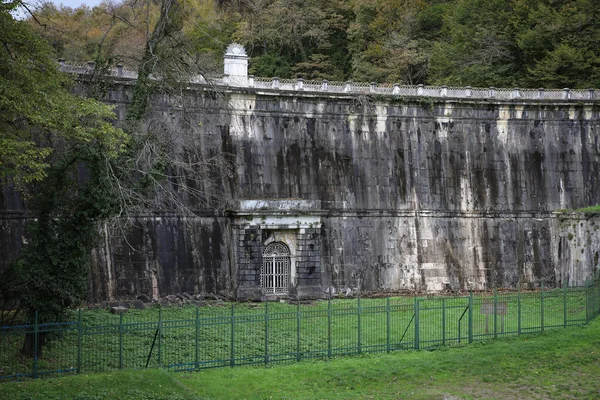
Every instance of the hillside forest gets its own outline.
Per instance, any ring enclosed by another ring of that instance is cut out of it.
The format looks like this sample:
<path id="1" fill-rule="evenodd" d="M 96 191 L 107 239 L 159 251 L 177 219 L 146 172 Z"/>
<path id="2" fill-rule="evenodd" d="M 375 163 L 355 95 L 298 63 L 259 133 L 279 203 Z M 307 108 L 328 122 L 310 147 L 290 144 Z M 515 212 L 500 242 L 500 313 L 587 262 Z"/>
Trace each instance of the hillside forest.
<path id="1" fill-rule="evenodd" d="M 369 82 L 483 87 L 574 88 L 600 87 L 600 1 L 594 0 L 241 0 L 235 1 L 235 8 L 221 7 L 212 0 L 184 0 L 173 24 L 178 32 L 172 43 L 176 50 L 165 51 L 162 57 L 171 57 L 200 65 L 204 72 L 222 72 L 222 56 L 228 44 L 235 41 L 244 45 L 250 57 L 250 73 L 256 76 Z M 70 61 L 95 61 L 104 65 L 120 63 L 137 70 L 153 26 L 159 18 L 164 0 L 125 0 L 121 2 L 107 1 L 94 8 L 83 6 L 74 9 L 45 3 L 27 21 L 55 50 L 58 57 Z"/>

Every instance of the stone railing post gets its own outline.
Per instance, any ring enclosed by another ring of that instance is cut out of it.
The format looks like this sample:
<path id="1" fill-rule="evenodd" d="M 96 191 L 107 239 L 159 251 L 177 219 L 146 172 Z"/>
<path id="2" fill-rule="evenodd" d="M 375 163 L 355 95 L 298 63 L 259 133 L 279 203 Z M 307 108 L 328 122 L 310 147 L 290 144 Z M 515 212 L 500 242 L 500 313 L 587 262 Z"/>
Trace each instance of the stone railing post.
<path id="1" fill-rule="evenodd" d="M 447 97 L 447 86 L 443 85 L 440 90 L 440 96 L 443 97 Z"/>
<path id="2" fill-rule="evenodd" d="M 495 87 L 491 87 L 490 86 L 489 91 L 488 97 L 491 98 L 495 98 L 496 92 Z"/>
<path id="3" fill-rule="evenodd" d="M 297 79 L 296 90 L 304 90 L 303 85 L 304 81 L 303 78 L 299 78 Z"/>
<path id="4" fill-rule="evenodd" d="M 466 86 L 465 89 L 465 96 L 468 97 L 472 97 L 472 87 L 470 86 Z"/>
<path id="5" fill-rule="evenodd" d="M 248 78 L 248 86 L 250 87 L 254 87 L 255 85 L 255 77 L 253 75 L 249 75 Z"/>
<path id="6" fill-rule="evenodd" d="M 591 100 L 595 98 L 595 89 L 591 88 L 589 89 L 588 90 L 588 96 L 590 100 L 591 98 Z"/>
<path id="7" fill-rule="evenodd" d="M 400 85 L 397 83 L 396 82 L 393 86 L 392 94 L 395 95 L 399 95 L 400 93 Z"/>
<path id="8" fill-rule="evenodd" d="M 328 80 L 324 79 L 322 82 L 321 86 L 321 90 L 324 91 L 328 91 Z"/>
<path id="9" fill-rule="evenodd" d="M 372 93 L 376 91 L 377 83 L 375 82 L 371 82 L 370 85 L 370 92 L 372 92 Z"/>
<path id="10" fill-rule="evenodd" d="M 563 88 L 563 99 L 570 99 L 571 97 L 570 89 L 568 88 Z"/>
<path id="11" fill-rule="evenodd" d="M 123 65 L 122 63 L 118 63 L 116 66 L 116 70 L 117 76 L 123 76 Z"/>
<path id="12" fill-rule="evenodd" d="M 346 93 L 351 92 L 352 90 L 352 82 L 350 81 L 346 81 L 344 85 L 344 87 L 343 91 Z"/>
<path id="13" fill-rule="evenodd" d="M 423 95 L 424 84 L 423 86 L 423 84 L 419 84 L 417 87 L 417 95 L 419 96 Z"/>
<path id="14" fill-rule="evenodd" d="M 511 95 L 512 100 L 513 99 L 517 99 L 521 98 L 520 88 L 513 88 Z"/>
<path id="15" fill-rule="evenodd" d="M 95 62 L 91 61 L 88 61 L 87 63 L 87 67 L 88 71 L 93 71 L 95 68 Z"/>
<path id="16" fill-rule="evenodd" d="M 279 87 L 279 78 L 277 77 L 273 77 L 271 87 L 275 89 L 278 89 Z"/>
<path id="17" fill-rule="evenodd" d="M 543 99 L 545 96 L 545 89 L 543 88 L 539 88 L 538 91 L 538 97 L 539 99 Z"/>

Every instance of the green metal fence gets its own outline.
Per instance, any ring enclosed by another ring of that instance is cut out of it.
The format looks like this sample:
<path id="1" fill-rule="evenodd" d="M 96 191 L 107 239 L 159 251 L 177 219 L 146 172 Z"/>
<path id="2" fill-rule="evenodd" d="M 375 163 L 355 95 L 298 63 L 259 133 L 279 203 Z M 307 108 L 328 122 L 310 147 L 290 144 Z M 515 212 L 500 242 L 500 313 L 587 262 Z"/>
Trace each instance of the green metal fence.
<path id="1" fill-rule="evenodd" d="M 295 303 L 230 304 L 196 307 L 153 308 L 141 311 L 131 310 L 126 314 L 114 315 L 102 310 L 77 311 L 71 322 L 0 327 L 0 380 L 11 380 L 29 377 L 33 378 L 71 373 L 96 372 L 127 368 L 164 367 L 178 371 L 217 367 L 288 362 L 371 352 L 387 352 L 406 349 L 424 349 L 442 346 L 456 346 L 480 340 L 518 335 L 585 324 L 600 314 L 600 281 L 593 281 L 584 286 L 522 293 L 497 292 L 459 297 L 402 297 L 339 299 L 319 301 L 307 304 Z M 34 340 L 34 357 L 22 357 L 21 350 L 26 337 Z M 41 348 L 38 343 L 43 336 L 46 344 Z"/>

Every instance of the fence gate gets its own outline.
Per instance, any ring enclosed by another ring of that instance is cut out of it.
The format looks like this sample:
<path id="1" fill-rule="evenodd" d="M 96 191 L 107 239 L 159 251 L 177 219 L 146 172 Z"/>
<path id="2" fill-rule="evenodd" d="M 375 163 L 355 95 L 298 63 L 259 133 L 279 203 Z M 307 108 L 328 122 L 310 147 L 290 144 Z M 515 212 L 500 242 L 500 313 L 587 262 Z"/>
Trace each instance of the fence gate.
<path id="1" fill-rule="evenodd" d="M 263 253 L 263 261 L 261 271 L 261 284 L 267 295 L 272 294 L 287 294 L 289 287 L 290 263 L 290 251 L 287 245 L 281 242 L 274 242 L 267 245 Z"/>

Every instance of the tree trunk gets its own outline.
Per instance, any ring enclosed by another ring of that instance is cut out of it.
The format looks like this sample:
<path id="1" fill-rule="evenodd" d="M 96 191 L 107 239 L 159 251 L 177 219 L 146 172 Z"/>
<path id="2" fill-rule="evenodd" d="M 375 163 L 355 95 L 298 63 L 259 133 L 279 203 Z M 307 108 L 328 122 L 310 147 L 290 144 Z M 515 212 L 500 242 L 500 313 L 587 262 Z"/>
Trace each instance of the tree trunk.
<path id="1" fill-rule="evenodd" d="M 35 332 L 30 332 L 25 335 L 21 352 L 24 356 L 31 357 L 37 356 L 37 358 L 41 357 L 43 347 L 46 341 L 48 332 L 37 332 L 37 349 L 36 346 L 36 336 Z"/>

